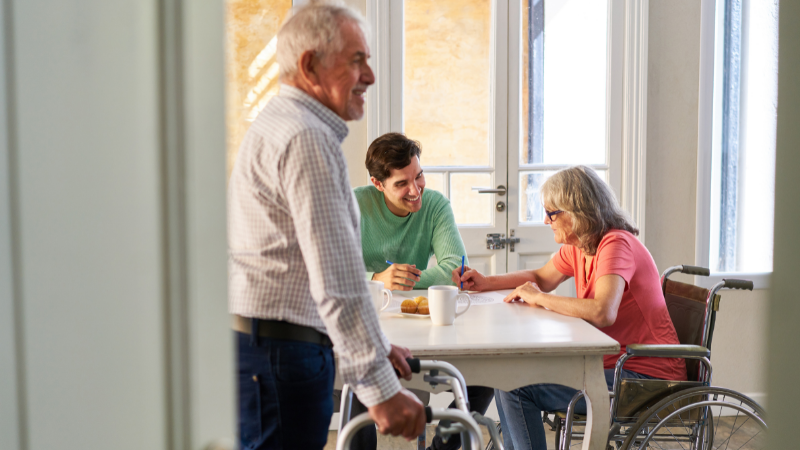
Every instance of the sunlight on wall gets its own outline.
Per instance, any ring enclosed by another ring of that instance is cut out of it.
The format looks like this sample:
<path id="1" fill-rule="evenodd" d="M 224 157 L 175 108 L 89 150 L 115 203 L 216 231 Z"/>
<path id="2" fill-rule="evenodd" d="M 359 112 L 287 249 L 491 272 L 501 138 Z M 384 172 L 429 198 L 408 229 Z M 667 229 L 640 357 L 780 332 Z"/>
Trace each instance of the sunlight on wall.
<path id="1" fill-rule="evenodd" d="M 227 172 L 230 176 L 240 144 L 250 124 L 265 105 L 278 91 L 278 65 L 276 59 L 276 36 L 282 22 L 291 8 L 292 0 L 226 0 L 226 76 L 227 82 L 226 93 L 227 151 Z"/>

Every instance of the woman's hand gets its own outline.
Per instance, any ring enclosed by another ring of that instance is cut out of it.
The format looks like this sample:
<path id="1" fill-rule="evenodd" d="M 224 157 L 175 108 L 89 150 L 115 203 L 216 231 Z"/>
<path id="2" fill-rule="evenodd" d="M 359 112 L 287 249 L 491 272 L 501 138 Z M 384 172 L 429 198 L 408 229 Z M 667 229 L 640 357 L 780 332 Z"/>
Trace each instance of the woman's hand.
<path id="1" fill-rule="evenodd" d="M 538 296 L 543 293 L 542 292 L 538 285 L 533 282 L 527 282 L 518 287 L 510 294 L 504 298 L 504 302 L 509 303 L 517 300 L 521 300 L 533 306 L 542 306 L 537 301 Z"/>
<path id="2" fill-rule="evenodd" d="M 452 271 L 452 280 L 457 287 L 461 287 L 461 283 L 463 282 L 463 290 L 485 291 L 490 289 L 488 278 L 476 270 L 472 269 L 468 266 L 464 266 L 464 273 L 462 277 L 461 272 L 461 267 L 458 267 Z"/>

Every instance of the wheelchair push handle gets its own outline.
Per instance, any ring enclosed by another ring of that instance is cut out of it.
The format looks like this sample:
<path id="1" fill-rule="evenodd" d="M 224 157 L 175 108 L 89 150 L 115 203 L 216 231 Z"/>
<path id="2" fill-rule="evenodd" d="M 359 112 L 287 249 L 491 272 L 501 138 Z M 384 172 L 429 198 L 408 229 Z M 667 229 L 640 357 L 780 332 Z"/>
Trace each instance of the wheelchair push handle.
<path id="1" fill-rule="evenodd" d="M 708 268 L 698 266 L 686 265 L 682 265 L 681 272 L 685 274 L 694 275 L 705 276 L 709 276 L 710 272 Z"/>
<path id="2" fill-rule="evenodd" d="M 748 290 L 752 291 L 754 287 L 753 282 L 749 280 L 733 279 L 723 279 L 725 288 L 734 289 Z"/>

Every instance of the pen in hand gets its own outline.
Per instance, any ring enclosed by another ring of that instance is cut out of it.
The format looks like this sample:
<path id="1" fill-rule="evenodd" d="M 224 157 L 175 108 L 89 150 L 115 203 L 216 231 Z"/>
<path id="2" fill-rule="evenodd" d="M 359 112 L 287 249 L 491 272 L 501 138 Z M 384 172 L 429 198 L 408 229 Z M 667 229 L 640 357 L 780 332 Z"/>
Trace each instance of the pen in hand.
<path id="1" fill-rule="evenodd" d="M 462 260 L 461 273 L 462 278 L 464 273 L 465 259 L 465 255 L 462 255 Z M 460 283 L 460 290 L 463 290 L 463 279 Z"/>

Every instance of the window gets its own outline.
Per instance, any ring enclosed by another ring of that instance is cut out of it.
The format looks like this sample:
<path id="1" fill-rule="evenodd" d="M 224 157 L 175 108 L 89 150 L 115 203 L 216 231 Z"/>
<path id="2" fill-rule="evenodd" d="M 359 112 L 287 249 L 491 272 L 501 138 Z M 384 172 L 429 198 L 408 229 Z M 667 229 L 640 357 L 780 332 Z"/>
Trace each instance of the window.
<path id="1" fill-rule="evenodd" d="M 276 57 L 277 33 L 283 20 L 292 7 L 292 0 L 226 0 L 225 26 L 226 30 L 226 84 L 227 169 L 229 177 L 242 140 L 252 121 L 279 89 L 278 68 Z"/>
<path id="2" fill-rule="evenodd" d="M 371 46 L 378 83 L 368 94 L 368 141 L 390 131 L 401 131 L 422 143 L 422 161 L 428 189 L 439 190 L 449 198 L 472 265 L 487 274 L 541 266 L 558 247 L 544 222 L 538 187 L 555 171 L 574 164 L 590 165 L 603 176 L 619 196 L 622 192 L 623 75 L 625 39 L 634 44 L 646 42 L 638 28 L 623 31 L 646 15 L 618 0 L 367 0 L 367 16 L 374 29 Z M 515 236 L 522 240 L 512 248 L 488 248 L 486 239 L 491 235 Z M 646 51 L 638 62 L 646 66 Z M 636 88 L 647 92 L 645 82 Z M 628 94 L 641 95 L 634 88 Z"/>
<path id="3" fill-rule="evenodd" d="M 714 109 L 711 174 L 709 264 L 712 272 L 772 272 L 775 150 L 777 111 L 778 14 L 778 1 L 726 0 L 717 3 L 716 22 Z"/>

